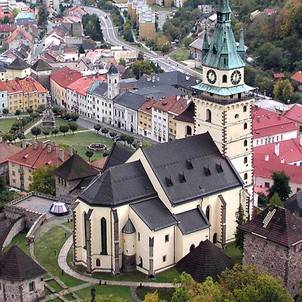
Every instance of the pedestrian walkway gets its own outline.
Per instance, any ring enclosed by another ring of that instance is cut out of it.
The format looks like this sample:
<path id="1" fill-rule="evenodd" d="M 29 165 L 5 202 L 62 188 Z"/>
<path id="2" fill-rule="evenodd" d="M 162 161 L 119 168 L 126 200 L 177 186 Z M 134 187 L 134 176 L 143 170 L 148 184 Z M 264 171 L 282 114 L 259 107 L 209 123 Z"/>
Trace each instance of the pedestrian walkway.
<path id="1" fill-rule="evenodd" d="M 163 283 L 143 281 L 142 282 L 126 281 L 104 280 L 91 277 L 81 274 L 71 269 L 67 263 L 67 256 L 69 251 L 72 246 L 73 240 L 73 236 L 70 236 L 64 244 L 61 249 L 58 258 L 58 264 L 61 269 L 67 274 L 74 278 L 78 279 L 91 284 L 102 284 L 119 286 L 136 287 L 142 286 L 146 287 L 167 288 L 174 288 L 179 286 L 173 283 Z"/>
<path id="2" fill-rule="evenodd" d="M 42 121 L 42 119 L 39 120 L 34 124 L 29 127 L 29 128 L 24 131 L 24 135 L 25 135 L 29 134 L 32 128 L 38 126 Z"/>

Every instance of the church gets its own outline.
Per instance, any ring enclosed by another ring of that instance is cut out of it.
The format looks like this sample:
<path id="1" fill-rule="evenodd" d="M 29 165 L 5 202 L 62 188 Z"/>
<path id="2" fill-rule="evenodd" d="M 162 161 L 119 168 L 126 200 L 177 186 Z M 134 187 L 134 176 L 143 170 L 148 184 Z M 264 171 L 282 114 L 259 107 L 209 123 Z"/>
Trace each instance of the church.
<path id="1" fill-rule="evenodd" d="M 149 276 L 153 276 L 162 271 L 172 267 L 203 241 L 208 240 L 222 247 L 234 240 L 236 228 L 236 213 L 241 203 L 248 215 L 252 208 L 251 192 L 253 181 L 252 158 L 252 130 L 251 109 L 253 98 L 249 92 L 253 89 L 244 83 L 244 42 L 242 33 L 238 47 L 231 26 L 229 0 L 220 0 L 217 9 L 217 22 L 211 43 L 206 35 L 204 42 L 203 70 L 204 78 L 203 82 L 194 87 L 195 127 L 195 135 L 146 148 L 140 148 L 123 163 L 110 167 L 97 176 L 78 197 L 74 211 L 74 262 L 86 266 L 87 272 L 111 272 L 115 274 L 137 270 Z"/>

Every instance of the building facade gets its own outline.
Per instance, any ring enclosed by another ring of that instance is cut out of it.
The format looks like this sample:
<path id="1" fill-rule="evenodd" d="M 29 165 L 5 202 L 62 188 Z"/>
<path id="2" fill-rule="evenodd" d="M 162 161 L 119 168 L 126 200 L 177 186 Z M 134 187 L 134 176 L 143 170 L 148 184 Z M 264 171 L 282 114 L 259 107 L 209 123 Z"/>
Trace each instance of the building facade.
<path id="1" fill-rule="evenodd" d="M 231 24 L 231 11 L 228 0 L 218 2 L 217 11 L 217 21 L 211 41 L 210 43 L 206 32 L 204 36 L 203 47 L 203 57 L 202 64 L 204 77 L 203 82 L 195 86 L 196 96 L 194 99 L 195 105 L 195 134 L 209 132 L 215 141 L 220 151 L 229 158 L 243 180 L 252 200 L 253 186 L 253 155 L 252 148 L 253 144 L 252 129 L 252 107 L 254 103 L 254 99 L 249 93 L 253 88 L 244 83 L 244 62 L 245 56 L 244 41 L 243 34 L 241 33 L 239 45 L 237 47 Z M 252 205 L 252 201 L 247 210 L 251 213 Z"/>

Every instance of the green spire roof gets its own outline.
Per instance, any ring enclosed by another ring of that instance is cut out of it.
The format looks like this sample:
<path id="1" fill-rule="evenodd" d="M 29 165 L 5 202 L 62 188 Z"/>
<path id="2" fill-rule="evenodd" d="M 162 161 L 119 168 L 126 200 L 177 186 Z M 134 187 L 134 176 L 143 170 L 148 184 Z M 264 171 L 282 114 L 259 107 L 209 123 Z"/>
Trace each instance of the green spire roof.
<path id="1" fill-rule="evenodd" d="M 209 49 L 207 53 L 203 58 L 202 64 L 209 67 L 219 69 L 233 69 L 240 68 L 245 66 L 245 64 L 241 57 L 238 53 L 235 39 L 234 34 L 232 29 L 230 15 L 231 11 L 228 0 L 219 0 L 217 8 L 217 22 Z"/>
<path id="2" fill-rule="evenodd" d="M 207 52 L 208 51 L 210 46 L 208 36 L 208 32 L 207 27 L 206 25 L 203 41 L 203 51 Z"/>

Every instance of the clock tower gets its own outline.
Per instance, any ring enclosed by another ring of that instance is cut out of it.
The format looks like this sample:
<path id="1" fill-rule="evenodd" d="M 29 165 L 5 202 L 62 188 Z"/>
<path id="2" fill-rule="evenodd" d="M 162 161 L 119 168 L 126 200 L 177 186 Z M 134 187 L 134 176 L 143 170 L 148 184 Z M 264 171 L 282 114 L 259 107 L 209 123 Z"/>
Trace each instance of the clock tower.
<path id="1" fill-rule="evenodd" d="M 210 42 L 206 28 L 204 37 L 202 65 L 203 71 L 203 82 L 193 87 L 195 91 L 194 104 L 195 102 L 195 133 L 198 134 L 208 131 L 222 153 L 229 158 L 244 182 L 245 188 L 244 192 L 247 197 L 246 209 L 250 215 L 253 205 L 253 163 L 252 140 L 252 108 L 254 101 L 253 97 L 250 92 L 253 88 L 244 83 L 245 51 L 243 30 L 240 34 L 240 40 L 238 46 L 235 40 L 231 24 L 231 10 L 229 4 L 229 0 L 218 0 L 217 9 L 217 24 Z"/>

